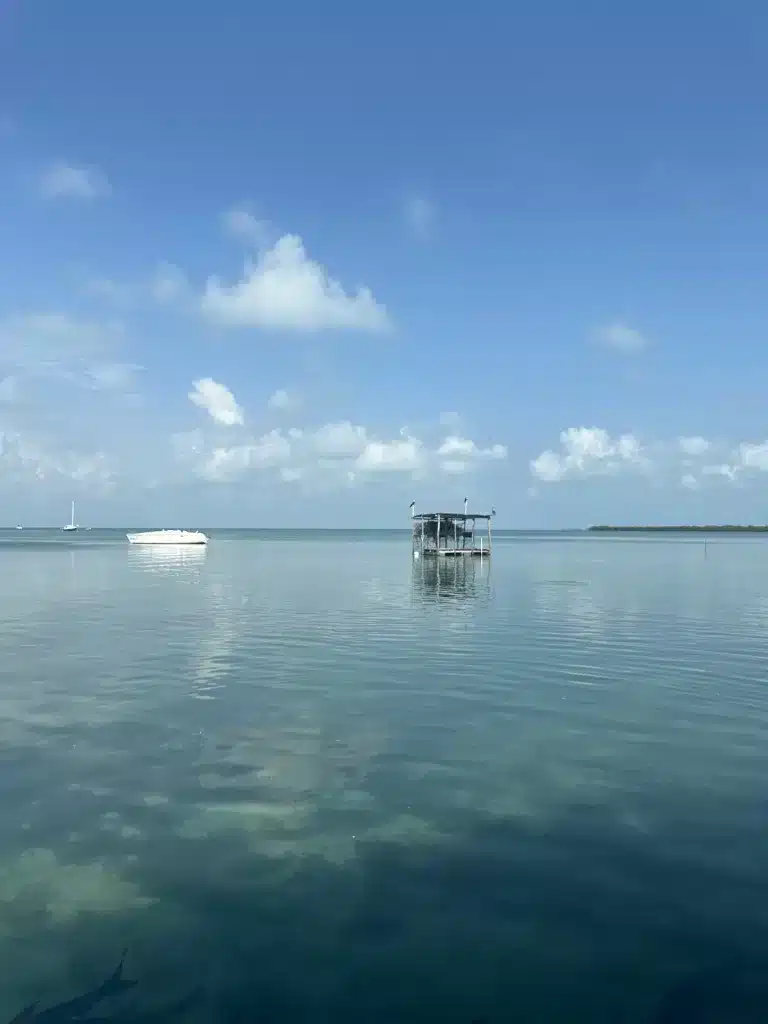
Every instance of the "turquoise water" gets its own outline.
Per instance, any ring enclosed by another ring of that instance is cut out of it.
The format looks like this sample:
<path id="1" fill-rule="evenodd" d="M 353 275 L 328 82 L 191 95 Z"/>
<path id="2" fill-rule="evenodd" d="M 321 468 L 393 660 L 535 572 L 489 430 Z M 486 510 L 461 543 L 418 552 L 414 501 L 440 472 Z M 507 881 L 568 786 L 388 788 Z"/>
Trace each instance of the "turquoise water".
<path id="1" fill-rule="evenodd" d="M 214 533 L 208 550 L 131 549 L 122 533 L 96 530 L 68 537 L 57 531 L 0 532 L 0 1022 L 34 999 L 47 1006 L 96 984 L 112 971 L 125 946 L 136 1011 L 157 1006 L 202 984 L 181 1021 L 439 1021 L 600 1022 L 765 1020 L 768 1011 L 768 538 L 690 537 L 498 535 L 491 562 L 412 563 L 408 534 Z M 658 1009 L 670 989 L 680 1005 Z"/>

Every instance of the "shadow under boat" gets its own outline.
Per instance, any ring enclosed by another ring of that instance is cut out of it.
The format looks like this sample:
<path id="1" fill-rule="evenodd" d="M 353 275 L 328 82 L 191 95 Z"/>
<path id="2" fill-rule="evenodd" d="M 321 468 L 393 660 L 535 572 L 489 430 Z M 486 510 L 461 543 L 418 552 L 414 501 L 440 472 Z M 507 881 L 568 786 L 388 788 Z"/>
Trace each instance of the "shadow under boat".
<path id="1" fill-rule="evenodd" d="M 422 557 L 412 560 L 412 583 L 414 596 L 418 599 L 426 601 L 455 600 L 486 598 L 490 595 L 491 558 L 463 557 L 450 558 L 436 557 Z"/>

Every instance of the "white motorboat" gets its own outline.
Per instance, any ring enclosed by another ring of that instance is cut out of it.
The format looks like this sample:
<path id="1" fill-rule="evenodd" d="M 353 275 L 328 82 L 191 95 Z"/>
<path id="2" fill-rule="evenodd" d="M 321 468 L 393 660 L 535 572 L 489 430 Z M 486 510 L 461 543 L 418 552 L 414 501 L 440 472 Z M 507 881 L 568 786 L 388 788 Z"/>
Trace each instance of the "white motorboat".
<path id="1" fill-rule="evenodd" d="M 204 533 L 197 531 L 162 529 L 164 530 L 149 531 L 126 534 L 130 544 L 157 545 L 204 545 L 208 543 L 208 538 Z"/>
<path id="2" fill-rule="evenodd" d="M 72 501 L 71 506 L 71 519 L 70 523 L 62 527 L 63 531 L 69 532 L 78 530 L 78 527 L 75 522 L 75 503 L 76 502 Z"/>

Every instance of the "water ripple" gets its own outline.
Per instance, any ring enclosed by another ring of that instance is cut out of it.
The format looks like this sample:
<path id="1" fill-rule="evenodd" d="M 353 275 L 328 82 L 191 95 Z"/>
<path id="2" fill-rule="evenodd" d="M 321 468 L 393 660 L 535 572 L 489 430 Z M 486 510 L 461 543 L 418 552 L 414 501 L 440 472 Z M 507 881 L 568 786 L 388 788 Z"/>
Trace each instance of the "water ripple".
<path id="1" fill-rule="evenodd" d="M 122 949 L 129 933 L 138 943 L 149 1004 L 162 1005 L 191 972 L 230 993 L 255 987 L 281 1011 L 295 1004 L 308 1021 L 311 985 L 329 1020 L 385 1019 L 387 1008 L 415 1021 L 420 991 L 433 993 L 443 1022 L 458 1020 L 471 1001 L 524 1021 L 640 1021 L 674 970 L 692 968 L 719 943 L 751 955 L 768 944 L 765 796 L 768 729 L 765 670 L 768 659 L 768 560 L 763 547 L 718 542 L 705 560 L 692 544 L 562 540 L 500 542 L 492 560 L 411 561 L 407 540 L 252 541 L 224 538 L 204 552 L 141 552 L 113 544 L 0 550 L 0 798 L 0 895 L 0 951 L 12 982 L 0 999 L 0 1020 L 36 997 L 54 1004 L 63 989 L 86 991 L 82 964 L 108 941 Z"/>

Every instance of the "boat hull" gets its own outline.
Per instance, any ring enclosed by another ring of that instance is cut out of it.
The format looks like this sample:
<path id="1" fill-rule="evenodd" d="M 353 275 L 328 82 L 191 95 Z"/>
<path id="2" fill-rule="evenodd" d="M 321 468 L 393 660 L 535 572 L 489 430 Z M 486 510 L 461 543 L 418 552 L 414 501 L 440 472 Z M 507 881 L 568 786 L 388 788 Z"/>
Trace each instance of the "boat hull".
<path id="1" fill-rule="evenodd" d="M 148 531 L 140 533 L 130 533 L 126 535 L 129 542 L 134 545 L 167 545 L 180 546 L 205 545 L 209 542 L 206 535 L 198 531 L 168 530 Z"/>

